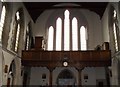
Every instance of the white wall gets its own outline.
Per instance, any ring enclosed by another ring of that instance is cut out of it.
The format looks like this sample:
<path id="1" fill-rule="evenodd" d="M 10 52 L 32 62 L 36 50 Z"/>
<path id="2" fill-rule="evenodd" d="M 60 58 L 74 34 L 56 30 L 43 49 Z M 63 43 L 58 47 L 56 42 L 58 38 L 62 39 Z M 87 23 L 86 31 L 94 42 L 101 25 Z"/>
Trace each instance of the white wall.
<path id="1" fill-rule="evenodd" d="M 109 32 L 108 23 L 108 9 L 107 7 L 102 18 L 102 29 L 103 33 L 102 31 L 103 35 L 103 41 L 106 42 L 110 42 Z"/>
<path id="2" fill-rule="evenodd" d="M 37 86 L 49 84 L 49 70 L 45 67 L 32 67 L 31 70 L 30 81 L 30 85 L 37 85 Z M 42 79 L 42 75 L 45 74 L 46 74 L 46 79 Z"/>
<path id="3" fill-rule="evenodd" d="M 52 14 L 54 10 L 46 10 L 48 11 L 44 11 L 38 18 L 35 23 L 33 32 L 33 36 L 45 36 L 46 31 L 45 26 L 46 28 L 46 22 L 49 20 L 47 20 L 51 14 Z"/>
<path id="4" fill-rule="evenodd" d="M 81 75 L 82 86 L 83 85 L 96 85 L 96 81 L 98 80 L 102 80 L 104 83 L 104 85 L 106 85 L 106 81 L 105 83 L 106 79 L 105 76 L 106 78 L 105 73 L 105 68 L 103 67 L 86 67 L 82 70 Z M 84 79 L 84 75 L 88 75 L 88 79 Z"/>
<path id="5" fill-rule="evenodd" d="M 99 16 L 99 14 L 98 16 L 95 12 L 87 10 L 81 10 L 81 11 L 86 18 L 86 19 L 88 23 L 88 49 L 92 49 L 93 50 L 97 45 L 101 45 L 103 42 L 102 30 L 101 25 L 101 20 Z"/>

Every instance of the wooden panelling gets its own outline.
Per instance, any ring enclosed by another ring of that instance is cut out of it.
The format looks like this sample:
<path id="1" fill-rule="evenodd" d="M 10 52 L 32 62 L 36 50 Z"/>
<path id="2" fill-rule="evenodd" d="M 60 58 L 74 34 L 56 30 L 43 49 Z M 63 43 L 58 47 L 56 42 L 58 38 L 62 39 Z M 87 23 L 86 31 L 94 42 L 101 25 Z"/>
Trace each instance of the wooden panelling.
<path id="1" fill-rule="evenodd" d="M 70 59 L 76 61 L 78 61 L 80 58 L 80 53 L 77 51 L 74 51 L 70 52 Z"/>
<path id="2" fill-rule="evenodd" d="M 50 52 L 46 51 L 42 51 L 40 52 L 41 56 L 40 60 L 43 61 L 50 61 L 51 59 Z"/>
<path id="3" fill-rule="evenodd" d="M 54 51 L 52 52 L 51 53 L 51 61 L 57 61 L 61 60 L 61 52 L 59 51 Z"/>
<path id="4" fill-rule="evenodd" d="M 58 66 L 62 66 L 63 61 L 67 61 L 69 62 L 69 66 L 77 66 L 75 67 L 82 66 L 107 66 L 111 64 L 111 52 L 108 50 L 94 51 L 96 50 L 90 51 L 47 51 L 35 50 L 31 50 L 29 51 L 23 51 L 22 54 L 22 64 L 28 66 L 26 65 L 35 66 L 51 66 L 51 67 L 55 66 L 53 67 Z"/>
<path id="5" fill-rule="evenodd" d="M 40 37 L 35 37 L 35 49 L 42 49 L 42 43 L 43 37 L 42 36 Z"/>

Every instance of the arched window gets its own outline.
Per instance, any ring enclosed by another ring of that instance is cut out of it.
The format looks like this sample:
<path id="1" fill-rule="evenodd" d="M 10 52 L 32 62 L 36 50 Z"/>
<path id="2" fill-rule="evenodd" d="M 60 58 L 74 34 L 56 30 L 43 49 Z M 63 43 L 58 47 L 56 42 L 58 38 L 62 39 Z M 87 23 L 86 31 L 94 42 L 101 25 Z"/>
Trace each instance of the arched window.
<path id="1" fill-rule="evenodd" d="M 48 50 L 53 50 L 53 40 L 54 36 L 53 38 L 54 34 L 54 30 L 53 26 L 51 26 L 49 27 L 48 38 Z"/>
<path id="2" fill-rule="evenodd" d="M 77 32 L 79 31 L 78 26 L 79 28 L 78 24 L 79 24 L 76 16 L 71 19 L 72 15 L 71 17 L 69 10 L 65 10 L 64 13 L 63 18 L 64 18 L 62 22 L 62 19 L 59 17 L 57 18 L 56 23 L 56 30 L 53 29 L 53 26 L 51 26 L 49 27 L 48 38 L 48 50 L 53 50 L 53 43 L 55 44 L 56 42 L 56 46 L 55 46 L 57 51 L 61 51 L 62 50 L 67 51 L 71 50 L 76 51 L 79 49 L 80 50 L 87 50 L 87 31 L 85 27 L 86 26 L 81 26 L 80 31 L 81 32 Z M 54 40 L 54 35 L 55 37 L 56 40 Z M 54 34 L 55 31 L 56 37 Z M 80 43 L 80 47 L 79 45 Z"/>
<path id="3" fill-rule="evenodd" d="M 78 50 L 78 31 L 77 33 L 78 29 L 78 25 L 77 20 L 75 17 L 72 19 L 72 50 Z"/>
<path id="4" fill-rule="evenodd" d="M 18 49 L 19 38 L 20 36 L 20 14 L 18 10 L 16 13 L 16 21 L 17 25 L 16 30 L 17 28 L 16 32 L 17 30 L 16 34 L 15 47 L 15 49 L 14 49 L 16 53 Z"/>
<path id="5" fill-rule="evenodd" d="M 30 39 L 29 32 L 29 26 L 28 24 L 26 31 L 26 50 L 30 49 L 29 48 Z"/>
<path id="6" fill-rule="evenodd" d="M 83 26 L 81 26 L 80 31 L 80 42 L 81 46 L 80 44 L 81 50 L 87 50 L 87 43 L 86 38 L 87 40 L 86 35 L 86 28 Z"/>
<path id="7" fill-rule="evenodd" d="M 70 14 L 68 10 L 67 9 L 64 13 L 65 18 L 64 21 L 64 50 L 70 50 L 70 21 L 69 16 Z"/>
<path id="8" fill-rule="evenodd" d="M 56 22 L 56 50 L 61 50 L 61 46 L 62 42 L 61 44 L 62 38 L 62 22 L 61 18 L 58 18 Z"/>
<path id="9" fill-rule="evenodd" d="M 26 38 L 25 42 L 26 40 L 25 45 L 25 50 L 29 50 L 31 47 L 32 41 L 31 30 L 32 26 L 31 28 L 31 22 L 29 22 L 26 28 Z"/>
<path id="10" fill-rule="evenodd" d="M 118 26 L 116 25 L 118 24 L 117 21 L 117 13 L 115 9 L 113 12 L 113 30 L 114 38 L 115 50 L 118 51 L 118 44 L 117 31 Z"/>
<path id="11" fill-rule="evenodd" d="M 2 9 L 0 22 L 0 43 L 2 40 L 2 33 L 4 25 L 6 12 L 6 7 L 4 6 L 3 5 Z"/>

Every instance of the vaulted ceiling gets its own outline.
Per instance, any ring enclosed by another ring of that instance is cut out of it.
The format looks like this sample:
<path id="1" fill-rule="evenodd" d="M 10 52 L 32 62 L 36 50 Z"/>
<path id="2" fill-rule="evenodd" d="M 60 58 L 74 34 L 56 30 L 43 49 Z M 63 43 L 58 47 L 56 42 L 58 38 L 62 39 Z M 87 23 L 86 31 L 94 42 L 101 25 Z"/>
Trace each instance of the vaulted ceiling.
<path id="1" fill-rule="evenodd" d="M 100 17 L 101 18 L 102 17 L 108 3 L 109 2 L 24 2 L 24 4 L 33 20 L 35 23 L 36 20 L 44 10 L 51 9 L 67 8 L 73 8 L 82 9 L 80 8 L 88 9 L 97 13 Z M 61 4 L 65 4 L 63 3 L 67 3 L 76 4 L 80 6 L 61 6 L 57 7 L 54 5 Z"/>

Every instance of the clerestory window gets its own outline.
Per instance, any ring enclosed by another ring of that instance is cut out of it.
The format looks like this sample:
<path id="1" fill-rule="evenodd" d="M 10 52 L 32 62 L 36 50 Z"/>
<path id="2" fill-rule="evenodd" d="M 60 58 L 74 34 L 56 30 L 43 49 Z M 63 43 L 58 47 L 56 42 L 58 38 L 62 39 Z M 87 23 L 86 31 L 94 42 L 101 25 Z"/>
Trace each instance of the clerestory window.
<path id="1" fill-rule="evenodd" d="M 116 25 L 118 24 L 117 21 L 118 23 L 117 18 L 117 13 L 115 9 L 113 12 L 113 30 L 114 38 L 115 50 L 118 51 L 118 43 L 117 30 L 118 26 Z"/>
<path id="2" fill-rule="evenodd" d="M 17 28 L 16 32 L 17 30 L 16 34 L 15 47 L 15 49 L 14 49 L 16 53 L 18 51 L 18 47 L 20 34 L 20 26 L 21 28 L 20 23 L 20 14 L 18 10 L 16 13 L 16 21 L 17 25 L 16 30 Z"/>
<path id="3" fill-rule="evenodd" d="M 0 43 L 2 40 L 2 33 L 5 21 L 6 9 L 7 8 L 3 5 L 1 14 L 0 25 Z"/>

